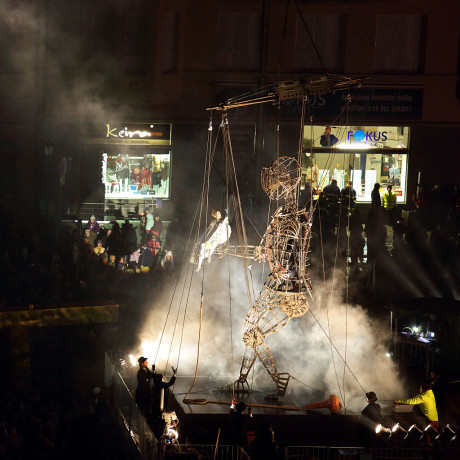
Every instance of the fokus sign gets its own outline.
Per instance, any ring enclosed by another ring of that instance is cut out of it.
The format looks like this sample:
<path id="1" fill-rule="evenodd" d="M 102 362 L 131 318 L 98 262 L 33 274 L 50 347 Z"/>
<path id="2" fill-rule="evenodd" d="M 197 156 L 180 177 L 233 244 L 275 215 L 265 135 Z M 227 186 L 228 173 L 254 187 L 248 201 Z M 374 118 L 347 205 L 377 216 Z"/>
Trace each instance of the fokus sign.
<path id="1" fill-rule="evenodd" d="M 357 130 L 355 131 L 348 131 L 347 136 L 347 141 L 351 141 L 367 143 L 371 144 L 377 142 L 384 142 L 387 140 L 388 136 L 387 137 L 388 131 L 369 131 Z"/>

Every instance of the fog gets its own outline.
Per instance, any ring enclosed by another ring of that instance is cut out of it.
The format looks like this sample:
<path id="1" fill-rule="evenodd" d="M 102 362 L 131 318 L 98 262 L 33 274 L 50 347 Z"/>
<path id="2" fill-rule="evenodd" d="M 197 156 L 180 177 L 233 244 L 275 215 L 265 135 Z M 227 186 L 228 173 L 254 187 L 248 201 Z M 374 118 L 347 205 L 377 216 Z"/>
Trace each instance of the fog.
<path id="1" fill-rule="evenodd" d="M 380 401 L 394 399 L 402 394 L 402 383 L 394 363 L 388 356 L 385 342 L 390 333 L 390 320 L 382 324 L 375 321 L 359 306 L 346 305 L 340 298 L 344 285 L 317 282 L 313 281 L 313 300 L 309 298 L 310 311 L 300 318 L 293 318 L 284 328 L 268 337 L 266 341 L 272 352 L 279 372 L 289 372 L 294 379 L 290 380 L 285 397 L 304 398 L 306 403 L 324 399 L 335 393 L 350 411 L 361 410 L 365 404 L 365 391 L 376 391 Z M 170 367 L 178 365 L 178 375 L 193 377 L 197 360 L 201 290 L 203 286 L 202 323 L 198 375 L 211 377 L 217 384 L 230 383 L 238 378 L 244 346 L 242 339 L 242 327 L 249 305 L 244 278 L 244 268 L 241 260 L 214 257 L 212 263 L 204 265 L 204 272 L 191 272 L 197 267 L 191 264 L 185 265 L 176 289 L 169 285 L 150 305 L 151 310 L 139 338 L 139 347 L 132 354 L 148 356 L 151 364 L 155 363 L 160 372 L 171 373 Z M 256 360 L 248 379 L 254 391 L 276 392 L 276 387 L 261 363 Z M 254 292 L 257 296 L 268 270 L 260 264 L 252 263 Z"/>

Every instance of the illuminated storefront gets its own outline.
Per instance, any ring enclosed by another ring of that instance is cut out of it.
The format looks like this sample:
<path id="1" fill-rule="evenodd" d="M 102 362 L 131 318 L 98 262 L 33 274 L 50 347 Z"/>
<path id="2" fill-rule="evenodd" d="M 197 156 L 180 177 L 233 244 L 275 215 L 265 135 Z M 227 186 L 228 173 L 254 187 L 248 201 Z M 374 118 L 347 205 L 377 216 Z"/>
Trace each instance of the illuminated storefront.
<path id="1" fill-rule="evenodd" d="M 409 136 L 409 127 L 379 126 L 331 126 L 330 133 L 324 126 L 306 126 L 304 130 L 302 161 L 302 168 L 303 182 L 310 179 L 318 194 L 328 184 L 334 179 L 338 180 L 337 185 L 342 189 L 348 181 L 352 181 L 356 196 L 357 202 L 367 203 L 371 202 L 371 194 L 375 183 L 379 183 L 381 192 L 386 191 L 387 185 L 392 185 L 397 197 L 397 203 L 405 203 L 407 199 L 407 179 Z"/>
<path id="2" fill-rule="evenodd" d="M 102 150 L 101 161 L 101 174 L 100 179 L 104 187 L 106 200 L 138 201 L 170 198 L 171 164 L 171 125 L 164 123 L 108 123 L 99 131 L 103 136 L 87 139 L 87 144 L 98 144 Z"/>

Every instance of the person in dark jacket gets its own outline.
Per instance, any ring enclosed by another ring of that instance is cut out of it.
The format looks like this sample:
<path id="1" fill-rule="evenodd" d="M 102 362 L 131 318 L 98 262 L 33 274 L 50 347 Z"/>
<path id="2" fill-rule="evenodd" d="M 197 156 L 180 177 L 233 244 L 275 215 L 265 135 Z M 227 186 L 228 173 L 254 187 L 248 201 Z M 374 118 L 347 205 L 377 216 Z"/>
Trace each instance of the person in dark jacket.
<path id="1" fill-rule="evenodd" d="M 381 207 L 380 185 L 380 184 L 375 182 L 374 187 L 371 193 L 371 206 L 374 207 Z"/>
<path id="2" fill-rule="evenodd" d="M 87 223 L 85 228 L 90 229 L 90 231 L 95 233 L 96 235 L 99 233 L 100 229 L 100 227 L 96 219 L 95 215 L 91 215 L 91 216 L 88 222 Z"/>
<path id="3" fill-rule="evenodd" d="M 137 381 L 138 383 L 135 394 L 135 400 L 138 406 L 141 411 L 145 416 L 149 415 L 149 411 L 150 407 L 151 399 L 150 380 L 154 380 L 155 374 L 148 369 L 148 361 L 146 357 L 141 356 L 138 360 L 139 365 L 139 369 L 137 373 Z M 153 370 L 154 372 L 154 365 Z"/>
<path id="4" fill-rule="evenodd" d="M 376 403 L 377 399 L 377 396 L 375 392 L 371 391 L 371 392 L 366 393 L 366 399 L 368 403 L 361 413 L 359 421 L 359 436 L 361 441 L 366 445 L 372 444 L 375 439 L 375 429 L 379 424 L 384 425 L 384 420 L 381 414 L 381 409 L 380 405 Z"/>
<path id="5" fill-rule="evenodd" d="M 161 235 L 163 231 L 163 223 L 161 218 L 159 214 L 156 214 L 154 217 L 154 222 L 153 226 L 152 231 L 156 233 L 159 238 L 161 238 Z"/>
<path id="6" fill-rule="evenodd" d="M 176 379 L 176 375 L 177 369 L 172 367 L 173 375 L 169 381 L 170 382 L 163 381 L 163 375 L 158 373 L 154 374 L 153 382 L 152 395 L 152 408 L 153 416 L 159 416 L 164 409 L 164 400 L 165 402 L 164 394 L 164 390 L 170 387 L 175 383 Z"/>
<path id="7" fill-rule="evenodd" d="M 338 138 L 335 136 L 331 134 L 331 127 L 327 126 L 326 127 L 323 135 L 321 135 L 320 142 L 321 146 L 325 147 L 329 147 L 334 145 L 338 142 Z"/>

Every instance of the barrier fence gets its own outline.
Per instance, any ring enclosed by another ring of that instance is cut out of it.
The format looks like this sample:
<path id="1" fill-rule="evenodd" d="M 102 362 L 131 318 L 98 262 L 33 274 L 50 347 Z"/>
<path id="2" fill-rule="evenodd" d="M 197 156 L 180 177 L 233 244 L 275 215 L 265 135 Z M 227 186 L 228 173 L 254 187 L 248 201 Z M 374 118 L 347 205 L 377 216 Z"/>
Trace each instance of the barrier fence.
<path id="1" fill-rule="evenodd" d="M 398 447 L 379 447 L 366 449 L 362 447 L 338 447 L 316 446 L 290 446 L 285 449 L 285 460 L 375 460 L 379 459 L 384 460 L 396 459 L 407 460 L 425 459 L 448 460 L 456 460 L 460 459 L 460 449 L 448 449 L 425 446 L 410 447 L 406 448 Z"/>

